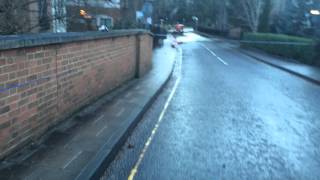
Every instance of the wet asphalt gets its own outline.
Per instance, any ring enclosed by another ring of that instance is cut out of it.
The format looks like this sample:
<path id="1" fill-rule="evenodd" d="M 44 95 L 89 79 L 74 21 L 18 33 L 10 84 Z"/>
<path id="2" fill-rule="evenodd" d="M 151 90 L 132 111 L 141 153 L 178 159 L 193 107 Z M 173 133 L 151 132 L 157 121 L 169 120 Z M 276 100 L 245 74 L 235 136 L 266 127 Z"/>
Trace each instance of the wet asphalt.
<path id="1" fill-rule="evenodd" d="M 183 53 L 181 71 L 176 70 L 171 80 L 139 124 L 127 142 L 108 169 L 102 179 L 127 179 L 156 123 L 160 114 L 177 79 L 181 79 L 175 94 L 153 139 L 142 160 L 134 179 L 139 180 L 193 179 L 214 180 L 247 180 L 272 179 L 276 180 L 297 179 L 316 180 L 320 179 L 320 87 L 288 73 L 261 63 L 239 52 L 237 45 L 218 39 L 207 39 L 188 32 L 184 37 L 179 38 L 184 42 L 180 47 Z"/>

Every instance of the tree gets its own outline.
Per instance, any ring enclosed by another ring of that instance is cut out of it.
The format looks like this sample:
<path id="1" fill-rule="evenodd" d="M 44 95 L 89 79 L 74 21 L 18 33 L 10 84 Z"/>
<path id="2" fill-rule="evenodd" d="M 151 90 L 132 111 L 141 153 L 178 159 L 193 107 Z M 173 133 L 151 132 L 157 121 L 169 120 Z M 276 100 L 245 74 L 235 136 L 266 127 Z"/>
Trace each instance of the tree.
<path id="1" fill-rule="evenodd" d="M 223 0 L 225 1 L 217 0 L 163 0 L 156 1 L 156 6 L 158 17 L 169 17 L 169 21 L 174 23 L 174 22 L 186 20 L 186 22 L 191 22 L 193 15 L 199 19 L 199 25 L 204 26 L 208 26 L 215 29 L 220 31 L 224 31 L 228 30 L 231 26 L 245 26 L 253 31 L 257 31 L 262 11 L 263 4 L 264 0 Z"/>
<path id="2" fill-rule="evenodd" d="M 216 28 L 221 31 L 224 31 L 228 29 L 229 24 L 229 20 L 227 8 L 229 4 L 229 2 L 227 1 L 216 1 L 215 5 L 216 9 L 215 11 L 217 15 L 216 14 L 215 22 Z"/>
<path id="3" fill-rule="evenodd" d="M 67 27 L 67 19 L 70 21 L 79 21 L 79 11 L 67 14 L 66 9 L 67 4 L 71 4 L 74 6 L 79 7 L 78 9 L 89 7 L 93 5 L 103 6 L 106 2 L 108 5 L 120 3 L 118 1 L 106 0 L 0 0 L 0 35 L 20 34 L 24 33 L 37 32 L 47 32 L 53 30 L 53 32 L 63 32 L 66 30 L 60 27 Z"/>
<path id="4" fill-rule="evenodd" d="M 29 4 L 30 3 L 25 0 L 19 1 L 21 0 L 1 0 L 0 5 L 0 34 L 4 35 L 7 34 L 13 34 L 21 32 L 28 28 L 23 24 L 28 20 L 28 16 L 26 16 L 26 11 L 28 8 Z"/>
<path id="5" fill-rule="evenodd" d="M 0 5 L 0 34 L 2 35 L 17 34 L 35 32 L 45 32 L 51 30 L 51 24 L 53 21 L 57 21 L 60 23 L 66 23 L 65 0 L 1 0 Z"/>
<path id="6" fill-rule="evenodd" d="M 182 0 L 184 1 L 178 0 L 160 0 L 154 2 L 155 10 L 155 12 L 154 17 L 158 19 L 159 18 L 165 19 L 169 22 L 172 23 L 181 22 L 181 24 L 184 20 L 187 21 L 190 19 L 191 19 L 190 10 L 190 2 L 188 1 Z"/>
<path id="7" fill-rule="evenodd" d="M 242 10 L 242 13 L 240 13 L 240 16 L 244 21 L 250 29 L 251 31 L 256 32 L 258 31 L 258 29 L 260 22 L 260 17 L 263 11 L 264 4 L 264 0 L 239 0 Z"/>
<path id="8" fill-rule="evenodd" d="M 284 8 L 279 13 L 272 17 L 273 23 L 273 32 L 278 33 L 282 33 L 292 35 L 304 36 L 308 36 L 312 37 L 316 35 L 319 30 L 319 16 L 313 16 L 309 13 L 311 9 L 320 9 L 320 0 L 286 0 Z"/>
<path id="9" fill-rule="evenodd" d="M 272 5 L 271 0 L 265 0 L 265 4 L 263 10 L 263 11 L 260 17 L 259 28 L 259 32 L 270 32 L 270 18 L 272 7 Z"/>
<path id="10" fill-rule="evenodd" d="M 52 23 L 52 27 L 54 32 L 64 32 L 66 31 L 67 21 L 66 3 L 66 0 L 51 0 L 51 6 L 54 11 L 52 13 L 47 19 L 48 24 L 50 24 L 49 22 L 51 21 Z M 51 19 L 50 18 L 51 16 Z"/>

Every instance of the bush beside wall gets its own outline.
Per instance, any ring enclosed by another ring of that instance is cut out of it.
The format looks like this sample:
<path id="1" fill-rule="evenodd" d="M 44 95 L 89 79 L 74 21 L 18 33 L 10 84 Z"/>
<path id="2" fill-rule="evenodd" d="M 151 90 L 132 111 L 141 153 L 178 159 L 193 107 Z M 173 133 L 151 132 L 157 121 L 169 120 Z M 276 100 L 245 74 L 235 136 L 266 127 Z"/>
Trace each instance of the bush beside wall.
<path id="1" fill-rule="evenodd" d="M 197 29 L 198 31 L 209 34 L 214 35 L 220 36 L 224 36 L 224 37 L 228 36 L 228 31 L 224 31 L 216 29 L 214 29 L 209 27 L 199 26 Z"/>

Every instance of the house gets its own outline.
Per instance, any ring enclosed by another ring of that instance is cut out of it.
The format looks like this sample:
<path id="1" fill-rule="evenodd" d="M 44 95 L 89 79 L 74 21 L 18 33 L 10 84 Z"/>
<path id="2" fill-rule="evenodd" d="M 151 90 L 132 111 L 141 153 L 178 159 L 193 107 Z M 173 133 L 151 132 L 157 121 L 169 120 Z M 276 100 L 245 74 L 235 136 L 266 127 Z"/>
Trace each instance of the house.
<path id="1" fill-rule="evenodd" d="M 105 26 L 109 28 L 133 28 L 140 27 L 138 25 L 136 16 L 137 12 L 143 12 L 143 10 L 146 5 L 152 3 L 152 0 L 1 0 L 0 2 L 0 27 L 0 34 L 4 35 L 9 34 L 34 33 L 45 32 L 53 32 L 57 33 L 66 32 L 91 31 L 98 30 L 100 26 Z M 1 7 L 5 7 L 2 3 L 13 4 L 12 8 L 1 9 Z M 27 5 L 24 7 L 20 7 L 21 4 Z M 5 17 L 11 17 L 9 19 Z"/>
<path id="2" fill-rule="evenodd" d="M 136 27 L 145 28 L 145 24 L 148 18 L 154 17 L 153 16 L 153 12 L 154 0 L 122 0 L 121 3 L 121 8 L 122 20 L 121 25 L 122 23 L 122 27 L 127 28 L 131 26 Z"/>
<path id="3" fill-rule="evenodd" d="M 80 31 L 97 30 L 98 26 L 104 25 L 111 28 L 121 20 L 121 0 L 0 0 L 0 35 L 47 32 L 55 32 L 57 33 L 71 31 Z"/>
<path id="4" fill-rule="evenodd" d="M 67 31 L 79 31 L 96 30 L 103 25 L 109 28 L 113 28 L 121 19 L 121 5 L 120 0 L 91 0 L 83 1 L 67 0 L 66 4 L 67 20 Z"/>

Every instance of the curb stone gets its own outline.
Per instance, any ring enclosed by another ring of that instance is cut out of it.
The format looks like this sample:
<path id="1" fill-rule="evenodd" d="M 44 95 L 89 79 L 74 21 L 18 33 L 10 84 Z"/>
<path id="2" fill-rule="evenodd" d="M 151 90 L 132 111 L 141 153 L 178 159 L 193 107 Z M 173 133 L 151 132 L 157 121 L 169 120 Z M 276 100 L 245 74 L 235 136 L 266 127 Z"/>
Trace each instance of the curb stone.
<path id="1" fill-rule="evenodd" d="M 310 78 L 312 77 L 307 76 L 295 71 L 291 70 L 280 65 L 278 65 L 262 59 L 250 54 L 251 53 L 248 53 L 244 50 L 240 49 L 240 52 L 258 61 L 268 65 L 284 71 L 291 74 L 303 79 L 310 82 L 315 84 L 320 85 L 320 81 L 316 79 Z"/>

